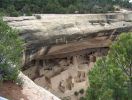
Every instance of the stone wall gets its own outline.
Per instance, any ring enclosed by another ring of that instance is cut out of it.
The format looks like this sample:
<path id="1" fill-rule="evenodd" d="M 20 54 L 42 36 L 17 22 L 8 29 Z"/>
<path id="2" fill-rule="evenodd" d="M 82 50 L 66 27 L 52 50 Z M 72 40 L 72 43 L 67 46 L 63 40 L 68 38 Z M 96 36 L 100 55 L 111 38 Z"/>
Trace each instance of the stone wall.
<path id="1" fill-rule="evenodd" d="M 132 21 L 132 12 L 130 13 L 124 14 L 124 19 L 127 21 Z"/>

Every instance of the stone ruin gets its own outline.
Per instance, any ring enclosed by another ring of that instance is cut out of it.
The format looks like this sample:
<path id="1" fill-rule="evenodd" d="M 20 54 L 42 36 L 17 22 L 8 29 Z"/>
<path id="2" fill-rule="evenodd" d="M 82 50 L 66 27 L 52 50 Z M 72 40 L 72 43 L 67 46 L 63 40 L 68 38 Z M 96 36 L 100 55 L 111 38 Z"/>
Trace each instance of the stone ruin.
<path id="1" fill-rule="evenodd" d="M 36 19 L 35 16 L 28 17 L 22 16 L 24 17 L 5 17 L 4 19 L 10 26 L 19 30 L 20 31 L 20 35 L 25 41 L 25 48 L 23 52 L 23 65 L 22 69 L 24 74 L 25 74 L 30 78 L 37 84 L 46 89 L 50 91 L 59 97 L 66 97 L 75 94 L 73 93 L 82 89 L 86 90 L 89 85 L 88 82 L 87 74 L 91 69 L 93 67 L 96 60 L 101 57 L 107 55 L 109 48 L 111 44 L 117 37 L 120 33 L 132 31 L 132 13 L 130 12 L 128 13 L 121 13 L 99 14 L 73 14 L 69 14 L 65 15 L 61 14 L 56 15 L 52 14 L 49 15 L 45 14 L 41 14 L 41 19 Z"/>

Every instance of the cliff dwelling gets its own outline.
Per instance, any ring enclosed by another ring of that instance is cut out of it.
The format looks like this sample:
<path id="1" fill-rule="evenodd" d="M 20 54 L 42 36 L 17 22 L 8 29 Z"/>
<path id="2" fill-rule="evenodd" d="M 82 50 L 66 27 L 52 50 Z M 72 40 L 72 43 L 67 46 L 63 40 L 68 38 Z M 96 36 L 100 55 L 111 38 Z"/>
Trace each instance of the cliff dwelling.
<path id="1" fill-rule="evenodd" d="M 4 19 L 9 25 L 21 31 L 19 35 L 25 40 L 25 49 L 23 52 L 23 65 L 22 69 L 24 74 L 25 74 L 30 78 L 37 84 L 53 93 L 60 98 L 70 96 L 74 94 L 74 92 L 78 91 L 82 89 L 86 90 L 89 84 L 88 83 L 87 73 L 90 71 L 97 59 L 108 54 L 110 44 L 116 40 L 117 36 L 122 32 L 127 32 L 132 31 L 132 13 L 111 13 L 109 14 L 86 14 L 82 15 L 78 14 L 65 15 L 61 14 L 55 15 L 53 14 L 49 15 L 43 14 L 45 15 L 40 15 L 42 19 L 36 19 L 35 15 L 30 17 L 6 17 Z"/>

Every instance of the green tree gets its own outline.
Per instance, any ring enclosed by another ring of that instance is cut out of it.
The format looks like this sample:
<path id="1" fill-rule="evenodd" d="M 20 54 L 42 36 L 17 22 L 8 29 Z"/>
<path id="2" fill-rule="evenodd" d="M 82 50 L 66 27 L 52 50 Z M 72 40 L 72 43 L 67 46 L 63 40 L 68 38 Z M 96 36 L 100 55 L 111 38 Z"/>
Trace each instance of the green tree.
<path id="1" fill-rule="evenodd" d="M 12 16 L 10 17 L 15 17 L 19 16 L 19 13 L 16 11 L 15 6 L 11 5 L 12 6 L 7 7 L 6 12 L 7 10 L 7 15 Z"/>
<path id="2" fill-rule="evenodd" d="M 23 14 L 27 14 L 25 15 L 30 16 L 32 15 L 31 9 L 30 11 L 30 6 L 26 4 L 22 9 Z"/>
<path id="3" fill-rule="evenodd" d="M 114 5 L 120 6 L 122 8 L 127 8 L 132 9 L 132 3 L 129 3 L 129 0 L 36 0 L 38 1 L 34 0 L 1 0 L 0 3 L 0 8 L 2 8 L 10 15 L 11 12 L 8 12 L 8 9 L 13 6 L 14 6 L 15 10 L 16 10 L 13 15 L 18 15 L 15 13 L 19 12 L 18 14 L 20 15 L 24 13 L 30 15 L 32 13 L 74 13 L 74 12 L 75 11 L 79 11 L 81 13 L 104 13 L 115 10 L 113 8 Z M 69 12 L 69 8 L 70 10 L 71 12 Z M 74 9 L 74 11 L 73 11 L 72 10 Z"/>
<path id="4" fill-rule="evenodd" d="M 1 17 L 0 20 L 0 81 L 4 81 L 9 80 L 13 81 L 16 80 L 19 73 L 19 69 L 21 65 L 20 64 L 21 59 L 20 59 L 22 51 L 22 44 L 23 44 L 21 39 L 19 38 L 18 37 L 18 32 L 10 27 L 4 22 L 3 21 Z"/>
<path id="5" fill-rule="evenodd" d="M 110 55 L 111 54 L 110 56 L 109 54 L 110 58 L 112 58 L 113 63 L 115 63 L 118 67 L 122 69 L 124 73 L 128 76 L 131 81 L 132 79 L 132 45 L 131 47 L 132 43 L 132 34 L 128 33 L 130 34 L 124 34 L 126 33 L 122 34 L 119 38 L 117 43 L 116 41 L 111 47 Z"/>
<path id="6" fill-rule="evenodd" d="M 4 16 L 6 12 L 3 8 L 0 8 L 0 16 Z"/>
<path id="7" fill-rule="evenodd" d="M 58 1 L 61 6 L 66 8 L 70 5 L 75 5 L 77 1 L 78 0 L 58 0 Z"/>
<path id="8" fill-rule="evenodd" d="M 75 6 L 73 5 L 71 5 L 67 8 L 67 12 L 70 13 L 75 13 L 76 9 L 77 10 Z"/>
<path id="9" fill-rule="evenodd" d="M 49 0 L 48 4 L 47 2 L 46 11 L 48 13 L 63 13 L 64 12 L 64 8 L 59 4 L 58 0 Z"/>
<path id="10" fill-rule="evenodd" d="M 89 74 L 90 86 L 87 91 L 86 100 L 131 100 L 132 87 L 128 84 L 131 79 L 130 72 L 131 74 L 132 65 L 131 67 L 132 57 L 132 33 L 125 33 L 120 36 L 119 37 L 117 41 L 112 45 L 108 54 L 107 57 L 104 57 L 98 60 L 95 65 L 91 72 Z M 128 74 L 129 72 L 129 76 Z"/>
<path id="11" fill-rule="evenodd" d="M 129 80 L 129 89 L 131 89 L 129 93 L 131 94 L 129 94 L 131 97 L 132 100 L 132 94 L 131 96 L 132 90 L 132 34 L 124 34 L 126 33 L 123 34 L 119 37 L 118 42 L 117 42 L 113 45 L 112 45 L 110 53 L 110 55 L 109 55 L 113 63 L 115 63 L 118 67 L 122 69 L 123 72 L 128 76 Z"/>

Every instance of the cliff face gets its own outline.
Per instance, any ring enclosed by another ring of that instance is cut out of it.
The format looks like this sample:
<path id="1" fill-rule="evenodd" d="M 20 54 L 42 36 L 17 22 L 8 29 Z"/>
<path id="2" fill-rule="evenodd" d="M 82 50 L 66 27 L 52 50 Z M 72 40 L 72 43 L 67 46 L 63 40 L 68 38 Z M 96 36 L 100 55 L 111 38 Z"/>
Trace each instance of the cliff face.
<path id="1" fill-rule="evenodd" d="M 17 86 L 19 85 L 14 84 L 11 82 L 4 82 L 6 83 L 2 84 L 2 88 L 0 85 L 0 96 L 6 97 L 7 99 L 14 100 L 61 100 L 55 96 L 48 91 L 43 88 L 42 88 L 38 86 L 31 80 L 26 76 L 23 74 L 21 72 L 19 76 L 23 83 L 22 86 Z"/>
<path id="2" fill-rule="evenodd" d="M 8 22 L 9 25 L 15 28 L 20 30 L 21 33 L 20 34 L 26 41 L 35 43 L 36 42 L 40 41 L 44 41 L 48 42 L 49 45 L 50 41 L 52 43 L 56 43 L 57 41 L 54 41 L 52 40 L 63 39 L 62 42 L 65 38 L 65 42 L 69 37 L 71 37 L 75 38 L 79 36 L 97 32 L 102 31 L 114 29 L 118 28 L 122 28 L 131 26 L 131 23 L 127 22 L 124 22 L 124 20 L 128 19 L 129 16 L 119 13 L 116 14 L 91 14 L 77 15 L 79 14 L 71 15 L 52 15 L 48 14 L 50 15 L 43 14 L 45 15 L 40 15 L 41 17 L 41 19 L 36 19 L 34 16 L 30 17 L 5 17 L 4 20 Z M 93 24 L 91 24 L 92 22 L 93 20 Z M 109 20 L 109 24 L 107 23 Z M 126 25 L 123 25 L 124 24 Z M 59 40 L 58 41 L 59 42 Z"/>
<path id="3" fill-rule="evenodd" d="M 130 30 L 132 26 L 131 17 L 130 17 L 132 14 L 130 11 L 128 14 L 119 13 L 101 14 L 74 14 L 68 15 L 70 14 L 65 15 L 61 14 L 53 15 L 55 14 L 46 14 L 40 15 L 41 17 L 41 19 L 36 19 L 36 17 L 35 16 L 27 17 L 5 17 L 4 20 L 9 23 L 8 24 L 14 28 L 18 29 L 20 32 L 20 36 L 26 41 L 27 45 L 27 50 L 26 54 L 33 54 L 39 50 L 43 47 L 51 46 L 61 44 L 65 44 L 73 42 L 85 40 L 88 38 L 94 37 L 98 36 L 109 35 L 116 29 L 117 30 L 113 33 L 119 33 L 124 31 L 128 31 Z"/>
<path id="4" fill-rule="evenodd" d="M 74 98 L 76 99 L 73 92 L 78 91 L 83 88 L 84 90 L 88 87 L 87 73 L 94 65 L 94 63 L 98 57 L 105 56 L 107 53 L 111 44 L 116 38 L 120 33 L 132 31 L 132 21 L 131 16 L 131 12 L 127 14 L 120 13 L 100 14 L 85 14 L 79 15 L 81 14 L 67 15 L 60 14 L 54 15 L 55 14 L 43 15 L 39 15 L 42 19 L 38 19 L 34 16 L 28 17 L 22 16 L 24 17 L 4 17 L 4 19 L 10 26 L 19 30 L 20 32 L 20 36 L 26 41 L 25 50 L 23 53 L 23 73 L 27 75 L 30 78 L 37 84 L 47 89 L 61 98 L 66 97 Z M 39 93 L 37 99 L 40 96 L 42 96 L 41 98 L 48 98 L 45 100 L 50 100 L 52 97 L 44 90 L 40 91 L 38 90 L 42 90 L 36 86 L 35 86 L 34 90 L 31 84 L 35 84 L 31 82 L 25 81 L 27 85 L 27 88 L 23 88 L 30 94 L 31 89 L 31 95 L 33 94 Z M 43 96 L 43 92 L 44 93 L 47 94 Z M 35 98 L 29 97 L 33 100 Z M 70 100 L 75 100 L 73 99 L 67 99 Z"/>
<path id="5" fill-rule="evenodd" d="M 132 12 L 128 12 L 130 13 L 119 13 L 99 14 L 45 14 L 39 15 L 41 19 L 37 19 L 36 15 L 32 16 L 12 17 L 4 17 L 4 21 L 6 21 L 10 26 L 19 30 L 20 32 L 20 36 L 24 39 L 26 43 L 26 47 L 23 58 L 23 63 L 27 63 L 33 59 L 39 58 L 40 59 L 47 59 L 59 57 L 62 58 L 62 57 L 70 55 L 77 52 L 80 52 L 80 50 L 84 50 L 88 48 L 91 49 L 89 48 L 109 47 L 110 43 L 111 43 L 109 37 L 118 35 L 122 32 L 128 32 L 132 30 Z"/>

